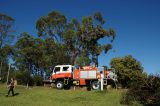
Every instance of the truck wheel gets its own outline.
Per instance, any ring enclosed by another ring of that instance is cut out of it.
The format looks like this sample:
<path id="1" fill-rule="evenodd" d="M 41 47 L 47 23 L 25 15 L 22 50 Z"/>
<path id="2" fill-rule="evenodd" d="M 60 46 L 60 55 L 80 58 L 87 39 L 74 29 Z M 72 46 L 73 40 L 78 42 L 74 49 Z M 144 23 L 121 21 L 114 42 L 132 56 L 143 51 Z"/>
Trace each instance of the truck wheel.
<path id="1" fill-rule="evenodd" d="M 57 89 L 63 89 L 64 85 L 65 84 L 61 81 L 57 81 L 56 86 Z"/>
<path id="2" fill-rule="evenodd" d="M 91 88 L 94 90 L 98 90 L 100 87 L 99 82 L 97 81 L 93 81 L 91 84 Z"/>

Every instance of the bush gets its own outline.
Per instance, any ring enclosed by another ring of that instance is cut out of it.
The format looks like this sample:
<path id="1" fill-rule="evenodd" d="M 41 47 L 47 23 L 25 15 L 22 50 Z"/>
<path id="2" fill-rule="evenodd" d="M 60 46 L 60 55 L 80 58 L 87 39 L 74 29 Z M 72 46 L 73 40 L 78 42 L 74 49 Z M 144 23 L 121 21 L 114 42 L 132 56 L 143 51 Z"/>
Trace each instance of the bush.
<path id="1" fill-rule="evenodd" d="M 30 86 L 34 86 L 34 78 L 32 76 L 29 80 L 28 85 Z"/>
<path id="2" fill-rule="evenodd" d="M 18 84 L 23 85 L 27 85 L 28 83 L 28 86 L 32 86 L 36 85 L 37 86 L 41 86 L 43 83 L 43 78 L 42 77 L 37 75 L 38 76 L 34 76 L 32 77 L 29 72 L 30 71 L 18 71 L 14 74 L 16 81 L 17 79 Z"/>
<path id="3" fill-rule="evenodd" d="M 16 81 L 17 79 L 18 84 L 27 85 L 30 81 L 32 78 L 30 75 L 31 74 L 27 71 L 17 71 L 15 75 Z"/>
<path id="4" fill-rule="evenodd" d="M 122 105 L 123 104 L 127 104 L 128 105 L 132 104 L 136 101 L 142 103 L 140 104 L 149 105 L 160 105 L 160 76 L 158 75 L 149 75 L 147 79 L 141 78 L 138 82 L 134 83 L 132 83 L 132 85 L 128 90 L 123 96 L 121 100 Z"/>
<path id="5" fill-rule="evenodd" d="M 43 78 L 40 76 L 34 76 L 34 82 L 36 86 L 40 86 L 43 85 Z"/>

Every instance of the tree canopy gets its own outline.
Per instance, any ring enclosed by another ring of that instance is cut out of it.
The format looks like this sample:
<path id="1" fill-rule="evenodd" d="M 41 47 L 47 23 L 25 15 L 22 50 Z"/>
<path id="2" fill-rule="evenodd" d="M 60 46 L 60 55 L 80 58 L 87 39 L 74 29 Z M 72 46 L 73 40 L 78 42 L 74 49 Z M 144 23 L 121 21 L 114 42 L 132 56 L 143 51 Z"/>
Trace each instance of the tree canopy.
<path id="1" fill-rule="evenodd" d="M 110 28 L 111 29 L 106 29 L 102 26 L 105 24 L 105 20 L 100 12 L 96 12 L 95 14 L 91 16 L 87 16 L 83 17 L 81 21 L 79 21 L 75 18 L 68 22 L 66 16 L 61 13 L 57 11 L 53 11 L 44 17 L 40 17 L 37 21 L 36 26 L 38 33 L 39 36 L 44 38 L 45 39 L 49 38 L 53 40 L 54 41 L 56 45 L 61 45 L 62 48 L 65 49 L 65 55 L 71 59 L 68 62 L 68 64 L 76 64 L 81 65 L 78 63 L 85 63 L 82 65 L 87 65 L 92 62 L 96 63 L 98 66 L 98 58 L 97 58 L 100 54 L 100 53 L 104 51 L 105 53 L 112 48 L 111 44 L 114 39 L 116 35 L 114 30 Z M 98 41 L 106 37 L 111 38 L 111 41 L 109 42 L 106 41 L 106 44 L 103 45 Z M 59 49 L 56 51 L 60 50 L 61 52 L 61 49 Z"/>

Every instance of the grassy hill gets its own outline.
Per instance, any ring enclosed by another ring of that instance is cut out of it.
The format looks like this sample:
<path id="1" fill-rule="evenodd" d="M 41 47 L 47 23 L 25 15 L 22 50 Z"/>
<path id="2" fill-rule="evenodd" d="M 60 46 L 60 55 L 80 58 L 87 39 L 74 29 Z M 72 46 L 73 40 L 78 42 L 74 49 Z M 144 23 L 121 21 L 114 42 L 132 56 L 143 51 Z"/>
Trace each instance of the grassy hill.
<path id="1" fill-rule="evenodd" d="M 120 101 L 121 96 L 124 91 L 122 90 L 112 90 L 103 92 L 97 91 L 87 91 L 83 89 L 79 89 L 73 90 L 74 89 L 68 90 L 58 90 L 53 88 L 45 87 L 35 87 L 28 89 L 27 89 L 23 86 L 17 86 L 15 89 L 15 93 L 17 93 L 17 95 L 13 97 L 12 96 L 6 97 L 5 98 L 5 93 L 6 95 L 8 89 L 3 85 L 0 85 L 0 106 L 121 106 Z"/>

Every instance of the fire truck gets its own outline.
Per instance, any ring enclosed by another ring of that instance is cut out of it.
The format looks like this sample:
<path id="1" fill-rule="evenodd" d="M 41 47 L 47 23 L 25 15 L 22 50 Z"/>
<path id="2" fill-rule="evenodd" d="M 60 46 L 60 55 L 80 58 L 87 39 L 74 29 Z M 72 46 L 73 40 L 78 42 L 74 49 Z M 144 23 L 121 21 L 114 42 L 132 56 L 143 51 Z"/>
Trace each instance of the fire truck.
<path id="1" fill-rule="evenodd" d="M 56 66 L 55 66 L 51 75 L 51 83 L 52 81 L 55 85 L 57 89 L 70 88 L 72 86 L 85 86 L 92 89 L 96 90 L 100 88 L 100 82 L 104 85 L 102 86 L 106 85 L 111 82 L 115 83 L 117 80 L 117 76 L 114 72 L 114 71 L 110 69 L 111 70 L 104 70 L 104 67 L 86 66 L 85 66 L 81 68 L 79 67 L 77 68 L 71 65 L 58 65 Z M 101 79 L 103 80 L 100 80 Z"/>

